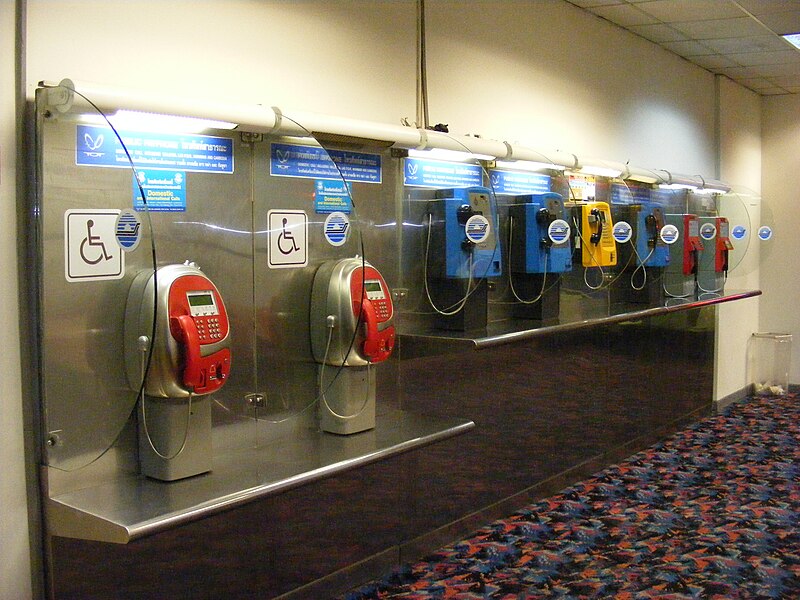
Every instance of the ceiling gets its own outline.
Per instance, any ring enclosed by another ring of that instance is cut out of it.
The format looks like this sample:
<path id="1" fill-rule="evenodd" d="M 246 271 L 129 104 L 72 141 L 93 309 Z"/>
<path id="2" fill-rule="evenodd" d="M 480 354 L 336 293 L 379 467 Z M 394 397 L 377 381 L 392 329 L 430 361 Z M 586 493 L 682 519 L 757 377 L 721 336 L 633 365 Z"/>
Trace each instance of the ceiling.
<path id="1" fill-rule="evenodd" d="M 800 0 L 566 0 L 571 3 L 659 45 L 664 48 L 713 73 L 721 74 L 762 95 L 800 94 L 800 51 L 780 36 L 800 32 Z"/>

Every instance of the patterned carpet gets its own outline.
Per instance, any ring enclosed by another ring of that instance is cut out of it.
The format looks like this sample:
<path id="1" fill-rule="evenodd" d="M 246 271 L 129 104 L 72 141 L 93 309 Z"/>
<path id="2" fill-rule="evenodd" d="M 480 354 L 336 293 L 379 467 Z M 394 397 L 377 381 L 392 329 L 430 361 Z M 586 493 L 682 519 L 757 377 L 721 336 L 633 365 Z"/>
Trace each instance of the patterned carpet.
<path id="1" fill-rule="evenodd" d="M 784 397 L 752 398 L 698 424 L 590 478 L 476 532 L 471 538 L 454 544 L 344 596 L 347 600 L 370 599 L 495 598 L 510 599 L 564 598 L 677 599 L 800 598 L 800 400 L 795 393 Z"/>

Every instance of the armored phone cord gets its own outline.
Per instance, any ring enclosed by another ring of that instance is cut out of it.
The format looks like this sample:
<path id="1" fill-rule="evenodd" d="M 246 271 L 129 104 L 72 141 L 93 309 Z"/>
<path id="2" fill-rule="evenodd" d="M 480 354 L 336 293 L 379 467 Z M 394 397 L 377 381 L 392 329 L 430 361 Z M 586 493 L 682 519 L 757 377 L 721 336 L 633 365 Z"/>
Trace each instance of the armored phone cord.
<path id="1" fill-rule="evenodd" d="M 643 290 L 647 282 L 647 272 L 645 264 L 651 257 L 655 250 L 655 245 L 650 251 L 644 259 L 642 260 L 635 245 L 631 239 L 629 242 L 632 246 L 633 252 L 640 263 L 633 272 L 632 271 L 630 282 L 632 289 L 639 291 Z M 634 285 L 634 278 L 636 274 L 640 269 L 643 275 L 643 280 L 641 286 Z"/>
<path id="2" fill-rule="evenodd" d="M 142 354 L 141 364 L 142 382 L 140 394 L 140 399 L 142 410 L 142 424 L 146 439 L 150 447 L 157 456 L 164 460 L 173 460 L 184 451 L 187 444 L 190 426 L 192 405 L 193 393 L 189 391 L 189 396 L 186 421 L 182 442 L 178 450 L 173 455 L 166 455 L 161 453 L 156 447 L 150 435 L 147 425 L 145 387 L 144 381 L 147 364 L 148 349 L 150 345 L 150 339 L 146 336 L 140 336 L 138 339 L 139 347 Z"/>
<path id="3" fill-rule="evenodd" d="M 365 399 L 358 411 L 350 415 L 342 415 L 336 412 L 329 404 L 326 397 L 326 393 L 330 386 L 329 384 L 328 388 L 323 388 L 324 380 L 323 376 L 327 362 L 332 339 L 333 331 L 336 325 L 336 318 L 332 315 L 328 315 L 326 323 L 329 331 L 325 352 L 319 371 L 318 383 L 320 391 L 320 398 L 326 408 L 334 417 L 344 420 L 350 420 L 359 417 L 366 409 L 370 399 L 369 388 L 369 370 L 372 365 L 368 361 L 367 368 L 367 387 L 365 395 Z"/>
<path id="4" fill-rule="evenodd" d="M 528 305 L 533 304 L 541 300 L 545 291 L 547 270 L 547 262 L 549 251 L 545 254 L 543 278 L 541 290 L 537 296 L 530 300 L 525 300 L 521 298 L 515 290 L 511 265 L 512 265 L 513 226 L 513 217 L 509 215 L 509 233 L 508 256 L 508 262 L 509 266 L 508 277 L 510 288 L 515 299 L 521 303 Z"/>
<path id="5" fill-rule="evenodd" d="M 430 292 L 427 267 L 429 259 L 430 242 L 432 223 L 432 214 L 428 213 L 428 223 L 425 256 L 423 263 L 423 274 L 424 286 L 427 298 L 434 310 L 439 314 L 445 316 L 451 316 L 456 314 L 464 308 L 469 297 L 478 289 L 477 285 L 471 289 L 473 281 L 473 255 L 471 251 L 469 255 L 468 271 L 469 275 L 466 295 L 455 303 L 445 308 L 440 309 L 434 302 Z"/>

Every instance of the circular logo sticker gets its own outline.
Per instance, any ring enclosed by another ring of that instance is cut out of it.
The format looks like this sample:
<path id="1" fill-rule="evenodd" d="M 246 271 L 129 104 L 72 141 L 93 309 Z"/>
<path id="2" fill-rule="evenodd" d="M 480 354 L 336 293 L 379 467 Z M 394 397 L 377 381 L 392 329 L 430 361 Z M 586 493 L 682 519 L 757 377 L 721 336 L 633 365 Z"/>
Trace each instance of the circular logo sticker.
<path id="1" fill-rule="evenodd" d="M 120 213 L 116 221 L 115 228 L 115 236 L 118 243 L 122 250 L 126 252 L 131 252 L 137 248 L 141 239 L 141 221 L 137 212 L 131 209 L 123 209 Z"/>
<path id="2" fill-rule="evenodd" d="M 760 240 L 765 241 L 770 240 L 773 234 L 773 230 L 768 226 L 761 226 L 758 231 L 758 236 Z"/>
<path id="3" fill-rule="evenodd" d="M 737 224 L 732 230 L 731 234 L 733 238 L 737 240 L 743 240 L 747 233 L 747 229 L 743 226 Z"/>
<path id="4" fill-rule="evenodd" d="M 324 223 L 324 235 L 329 244 L 336 247 L 341 246 L 346 242 L 349 236 L 349 217 L 344 213 L 336 211 L 329 214 Z"/>
<path id="5" fill-rule="evenodd" d="M 716 237 L 717 231 L 716 227 L 713 223 L 707 222 L 701 225 L 700 230 L 700 237 L 707 241 L 713 240 Z"/>
<path id="6" fill-rule="evenodd" d="M 485 241 L 489 235 L 490 229 L 490 222 L 482 215 L 477 214 L 471 216 L 467 221 L 465 225 L 465 233 L 468 240 L 476 244 L 479 244 Z"/>
<path id="7" fill-rule="evenodd" d="M 550 223 L 548 230 L 548 237 L 556 245 L 564 243 L 570 237 L 570 227 L 567 221 L 561 219 L 557 219 Z"/>
<path id="8" fill-rule="evenodd" d="M 665 224 L 661 229 L 659 234 L 660 238 L 665 244 L 670 245 L 676 242 L 679 238 L 679 230 L 675 225 L 671 224 Z"/>
<path id="9" fill-rule="evenodd" d="M 623 221 L 619 221 L 613 225 L 612 234 L 616 242 L 621 243 L 627 243 L 631 239 L 632 235 L 632 227 L 627 222 Z"/>

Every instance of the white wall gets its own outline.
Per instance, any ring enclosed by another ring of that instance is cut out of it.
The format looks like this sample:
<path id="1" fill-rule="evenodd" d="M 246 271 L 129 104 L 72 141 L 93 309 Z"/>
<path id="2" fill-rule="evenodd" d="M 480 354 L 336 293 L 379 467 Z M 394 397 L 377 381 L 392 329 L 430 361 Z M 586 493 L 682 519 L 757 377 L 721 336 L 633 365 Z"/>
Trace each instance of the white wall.
<path id="1" fill-rule="evenodd" d="M 29 0 L 28 78 L 31 85 L 42 79 L 71 79 L 180 94 L 192 93 L 394 123 L 403 117 L 415 118 L 416 5 L 414 0 L 283 1 L 227 0 L 223 3 L 206 0 L 141 1 L 105 0 Z M 428 60 L 431 121 L 449 123 L 453 132 L 524 142 L 548 150 L 556 149 L 648 167 L 714 175 L 713 76 L 662 49 L 559 0 L 428 0 Z"/>
<path id="2" fill-rule="evenodd" d="M 761 203 L 760 198 L 762 173 L 760 96 L 723 77 L 719 81 L 720 165 L 720 178 L 732 185 L 741 203 L 741 209 L 750 214 L 751 222 L 747 252 L 743 259 L 736 264 L 731 264 L 726 289 L 731 290 L 759 289 L 759 266 L 760 244 L 755 234 L 760 221 Z M 720 305 L 718 310 L 715 381 L 715 398 L 719 399 L 738 392 L 748 385 L 747 368 L 747 353 L 748 341 L 752 333 L 759 331 L 759 297 L 742 301 Z"/>
<path id="3" fill-rule="evenodd" d="M 789 380 L 793 383 L 800 383 L 800 312 L 797 308 L 800 297 L 800 279 L 797 275 L 797 260 L 800 255 L 800 214 L 796 181 L 796 176 L 800 171 L 800 95 L 765 97 L 762 102 L 763 136 L 763 199 L 762 212 L 764 222 L 773 227 L 775 232 L 772 241 L 763 244 L 761 256 L 761 282 L 764 294 L 761 300 L 760 325 L 763 331 L 785 332 L 793 334 L 792 362 Z"/>
<path id="4" fill-rule="evenodd" d="M 379 1 L 369 0 L 306 0 L 298 2 L 280 0 L 91 0 L 32 0 L 28 1 L 28 81 L 70 79 L 183 95 L 198 95 L 355 117 L 398 124 L 401 117 L 415 115 L 416 8 L 414 0 Z"/>
<path id="5" fill-rule="evenodd" d="M 449 123 L 453 131 L 532 143 L 535 148 L 554 149 L 651 168 L 663 168 L 682 173 L 704 173 L 713 176 L 715 149 L 713 76 L 655 45 L 559 0 L 521 0 L 485 1 L 437 0 L 425 3 L 429 11 L 429 77 L 431 121 Z"/>
<path id="6" fill-rule="evenodd" d="M 20 373 L 20 349 L 18 344 L 7 344 L 0 356 L 0 430 L 0 462 L 3 466 L 0 484 L 0 543 L 2 558 L 0 562 L 0 598 L 23 600 L 32 596 L 28 530 L 28 521 L 24 464 L 22 401 Z M 16 165 L 15 106 L 16 102 L 15 65 L 15 3 L 10 0 L 0 0 L 0 97 L 0 273 L 4 273 L 4 281 L 0 289 L 0 326 L 11 341 L 19 338 L 19 309 L 18 304 L 16 230 Z"/>

